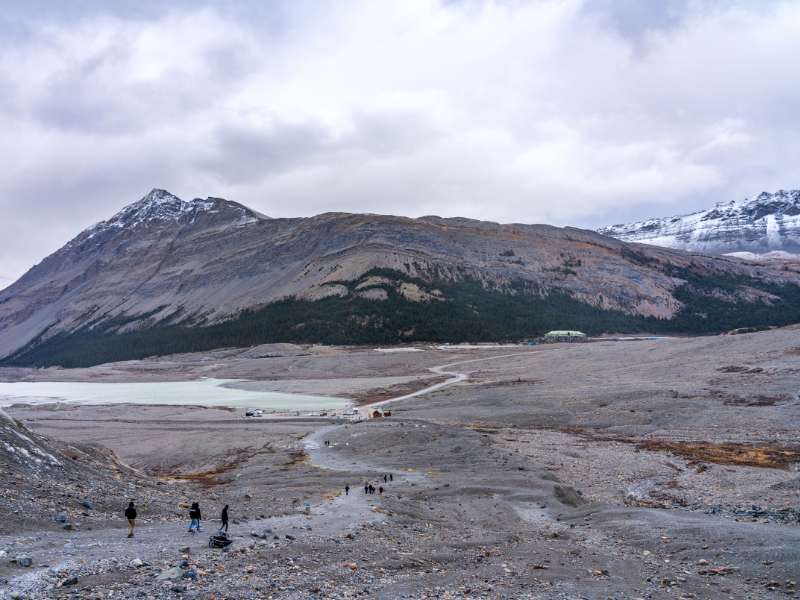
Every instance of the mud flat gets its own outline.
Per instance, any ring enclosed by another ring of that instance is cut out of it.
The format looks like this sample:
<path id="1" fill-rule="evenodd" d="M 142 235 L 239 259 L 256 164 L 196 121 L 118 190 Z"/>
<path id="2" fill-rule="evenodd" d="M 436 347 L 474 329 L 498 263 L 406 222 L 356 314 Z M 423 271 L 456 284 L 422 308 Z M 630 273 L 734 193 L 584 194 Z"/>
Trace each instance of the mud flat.
<path id="1" fill-rule="evenodd" d="M 12 406 L 8 411 L 36 433 L 64 444 L 88 444 L 107 449 L 142 477 L 141 483 L 122 479 L 117 497 L 104 498 L 102 519 L 81 508 L 79 500 L 94 490 L 114 496 L 109 487 L 94 487 L 88 470 L 81 490 L 53 489 L 40 480 L 25 498 L 40 509 L 21 532 L 6 531 L 0 543 L 8 558 L 28 552 L 34 565 L 26 569 L 3 560 L 0 571 L 8 587 L 32 597 L 209 598 L 410 597 L 557 598 L 784 598 L 796 595 L 800 549 L 800 525 L 793 518 L 800 481 L 794 446 L 800 421 L 800 328 L 743 335 L 525 347 L 380 352 L 370 349 L 290 347 L 252 349 L 115 364 L 73 372 L 4 372 L 5 379 L 36 380 L 46 376 L 77 380 L 157 381 L 202 376 L 249 379 L 255 388 L 282 385 L 293 391 L 341 394 L 383 402 L 413 387 L 438 383 L 443 372 L 463 374 L 454 383 L 428 394 L 387 403 L 393 417 L 355 423 L 324 418 L 249 420 L 237 409 L 195 406 L 83 405 Z M 209 518 L 226 502 L 232 506 L 234 543 L 228 553 L 209 549 L 185 532 L 185 502 L 199 500 Z M 130 495 L 139 497 L 144 528 L 141 540 L 125 540 L 118 511 Z M 75 525 L 70 531 L 53 525 L 51 513 L 68 509 Z M 384 492 L 364 495 L 365 482 Z"/>

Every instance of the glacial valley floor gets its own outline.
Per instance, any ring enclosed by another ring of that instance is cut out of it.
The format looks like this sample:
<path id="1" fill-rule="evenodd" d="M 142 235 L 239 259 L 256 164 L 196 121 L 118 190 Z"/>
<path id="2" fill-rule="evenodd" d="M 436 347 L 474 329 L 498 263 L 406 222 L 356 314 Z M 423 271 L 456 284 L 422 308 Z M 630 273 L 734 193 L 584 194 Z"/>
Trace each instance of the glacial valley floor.
<path id="1" fill-rule="evenodd" d="M 327 417 L 244 418 L 241 410 L 195 406 L 16 404 L 5 412 L 71 457 L 70 471 L 58 480 L 18 468 L 0 473 L 0 598 L 472 598 L 783 598 L 795 596 L 800 573 L 800 327 L 743 335 L 618 341 L 508 348 L 448 348 L 418 345 L 418 352 L 378 352 L 372 348 L 324 348 L 281 345 L 134 361 L 77 370 L 0 370 L 4 380 L 167 381 L 205 377 L 245 380 L 260 389 L 347 396 L 363 402 L 398 397 L 444 379 L 429 368 L 446 365 L 466 378 L 430 393 L 387 404 L 393 416 L 356 422 Z M 206 547 L 222 505 L 230 504 L 232 545 L 224 551 Z M 99 484 L 97 461 L 81 472 L 82 454 L 68 450 L 88 446 L 109 459 L 109 470 Z M 139 508 L 138 535 L 128 540 L 121 512 L 130 498 Z M 187 505 L 198 500 L 205 516 L 203 533 L 187 533 Z M 364 494 L 365 482 L 384 492 Z"/>

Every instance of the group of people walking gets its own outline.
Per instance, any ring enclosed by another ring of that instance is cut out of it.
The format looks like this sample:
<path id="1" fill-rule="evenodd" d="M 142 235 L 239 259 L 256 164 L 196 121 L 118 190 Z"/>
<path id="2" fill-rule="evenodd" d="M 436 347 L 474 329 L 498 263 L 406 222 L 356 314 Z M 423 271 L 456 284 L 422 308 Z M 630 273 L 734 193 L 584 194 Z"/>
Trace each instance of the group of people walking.
<path id="1" fill-rule="evenodd" d="M 201 531 L 201 526 L 202 514 L 198 502 L 193 502 L 190 507 L 188 516 L 190 521 L 188 532 L 194 534 Z M 124 510 L 124 515 L 128 523 L 128 538 L 133 538 L 136 523 L 137 511 L 134 502 L 130 501 L 128 507 Z M 229 505 L 226 504 L 222 510 L 220 518 L 221 525 L 218 531 L 228 533 L 229 523 Z"/>
<path id="2" fill-rule="evenodd" d="M 379 495 L 382 495 L 384 491 L 384 487 L 380 484 L 377 488 L 370 482 L 365 482 L 364 489 L 365 494 L 376 494 L 376 490 Z M 393 482 L 393 476 L 390 472 L 389 474 L 384 474 L 382 479 L 383 479 L 384 484 L 388 484 L 389 482 Z M 345 489 L 347 494 L 349 494 L 349 486 L 346 486 Z"/>
<path id="3" fill-rule="evenodd" d="M 194 534 L 201 531 L 202 513 L 198 502 L 194 502 L 190 505 L 188 516 L 190 521 L 188 531 L 189 533 Z M 134 502 L 130 501 L 124 512 L 124 515 L 128 523 L 128 537 L 133 539 L 137 516 L 137 511 Z M 226 504 L 222 510 L 220 517 L 221 525 L 219 529 L 220 533 L 225 532 L 227 535 L 229 524 L 229 506 Z M 366 482 L 364 486 L 364 493 L 369 495 L 377 493 L 381 496 L 384 492 L 384 488 L 382 484 L 376 488 L 372 483 Z M 389 473 L 383 475 L 382 479 L 385 485 L 393 481 L 393 475 Z M 349 496 L 350 486 L 346 484 L 345 489 L 345 494 Z M 327 441 L 324 443 L 329 446 L 330 442 Z"/>

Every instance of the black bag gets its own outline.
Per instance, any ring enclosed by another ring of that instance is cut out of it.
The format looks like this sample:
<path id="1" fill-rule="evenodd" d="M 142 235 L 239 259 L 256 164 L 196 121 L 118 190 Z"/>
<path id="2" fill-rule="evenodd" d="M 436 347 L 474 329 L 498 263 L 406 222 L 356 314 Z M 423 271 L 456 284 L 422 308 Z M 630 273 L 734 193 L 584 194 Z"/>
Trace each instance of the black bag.
<path id="1" fill-rule="evenodd" d="M 232 540 L 224 533 L 220 533 L 210 536 L 208 544 L 210 548 L 224 548 L 231 544 Z"/>

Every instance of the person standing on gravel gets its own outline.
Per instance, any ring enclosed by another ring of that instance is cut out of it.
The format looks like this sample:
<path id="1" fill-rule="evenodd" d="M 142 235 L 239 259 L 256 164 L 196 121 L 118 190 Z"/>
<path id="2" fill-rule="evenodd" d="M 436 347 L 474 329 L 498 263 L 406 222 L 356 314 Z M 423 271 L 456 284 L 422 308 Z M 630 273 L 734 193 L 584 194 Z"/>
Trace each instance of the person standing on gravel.
<path id="1" fill-rule="evenodd" d="M 127 538 L 134 538 L 135 519 L 137 518 L 137 512 L 134 505 L 134 501 L 130 501 L 128 506 L 124 512 L 125 517 L 128 522 L 128 533 Z"/>
<path id="2" fill-rule="evenodd" d="M 187 530 L 191 533 L 195 533 L 200 531 L 200 527 L 201 513 L 198 502 L 194 502 L 191 506 L 189 513 L 190 520 L 189 530 Z"/>
<path id="3" fill-rule="evenodd" d="M 222 510 L 221 517 L 221 526 L 219 532 L 225 531 L 226 534 L 228 531 L 229 521 L 228 512 L 229 506 L 226 504 Z"/>
<path id="4" fill-rule="evenodd" d="M 345 491 L 346 495 L 349 495 L 350 486 L 349 485 L 345 485 Z"/>

